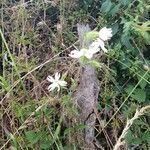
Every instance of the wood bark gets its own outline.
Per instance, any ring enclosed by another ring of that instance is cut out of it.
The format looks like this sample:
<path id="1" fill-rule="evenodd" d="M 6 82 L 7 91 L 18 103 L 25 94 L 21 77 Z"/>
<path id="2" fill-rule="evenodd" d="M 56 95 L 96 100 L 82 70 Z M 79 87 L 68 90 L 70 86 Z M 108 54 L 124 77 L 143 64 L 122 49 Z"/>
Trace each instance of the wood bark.
<path id="1" fill-rule="evenodd" d="M 79 112 L 78 121 L 86 126 L 85 131 L 84 129 L 82 137 L 84 142 L 83 149 L 87 149 L 92 150 L 96 149 L 94 142 L 95 140 L 95 130 L 94 128 L 96 120 L 96 116 L 94 112 L 94 109 L 95 111 L 97 105 L 98 95 L 100 90 L 96 73 L 95 68 L 89 65 L 85 65 L 82 69 L 81 74 L 79 86 L 78 86 L 73 98 L 76 104 L 80 111 Z M 89 25 L 78 24 L 77 26 L 79 38 L 80 43 L 81 47 L 88 47 L 91 42 L 84 39 L 84 36 L 86 32 L 90 31 L 90 29 Z"/>

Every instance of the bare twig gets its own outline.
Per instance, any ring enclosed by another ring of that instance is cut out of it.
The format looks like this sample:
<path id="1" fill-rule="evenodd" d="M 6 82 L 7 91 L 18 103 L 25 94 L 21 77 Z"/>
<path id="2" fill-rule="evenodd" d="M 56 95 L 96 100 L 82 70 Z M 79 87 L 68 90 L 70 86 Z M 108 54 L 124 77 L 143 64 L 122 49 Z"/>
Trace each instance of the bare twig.
<path id="1" fill-rule="evenodd" d="M 128 120 L 127 121 L 125 128 L 124 128 L 122 133 L 116 143 L 113 149 L 114 150 L 118 150 L 120 146 L 121 146 L 125 144 L 125 140 L 124 139 L 126 135 L 127 134 L 129 129 L 132 125 L 134 121 L 140 117 L 140 116 L 145 114 L 143 113 L 148 109 L 150 109 L 150 105 L 146 105 L 148 106 L 143 107 L 139 110 L 137 109 L 134 115 L 134 117 Z"/>

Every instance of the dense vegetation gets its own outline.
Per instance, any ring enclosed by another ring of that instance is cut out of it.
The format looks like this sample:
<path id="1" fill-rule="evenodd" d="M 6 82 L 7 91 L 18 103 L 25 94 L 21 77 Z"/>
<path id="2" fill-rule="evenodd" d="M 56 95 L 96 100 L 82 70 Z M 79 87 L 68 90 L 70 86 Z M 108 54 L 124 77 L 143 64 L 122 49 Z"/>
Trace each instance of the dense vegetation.
<path id="1" fill-rule="evenodd" d="M 92 30 L 99 30 L 103 27 L 107 27 L 112 28 L 113 36 L 109 42 L 108 53 L 102 55 L 98 53 L 95 60 L 101 65 L 96 68 L 100 89 L 97 111 L 97 121 L 95 127 L 96 134 L 95 137 L 104 149 L 112 149 L 117 141 L 126 125 L 128 119 L 130 119 L 135 115 L 136 110 L 150 105 L 150 32 L 150 0 L 50 0 L 29 0 L 0 0 L 0 7 L 1 17 L 0 22 L 1 28 L 0 35 L 1 39 L 0 68 L 0 149 L 35 149 L 52 150 L 57 149 L 76 150 L 81 149 L 81 144 L 77 141 L 73 140 L 72 135 L 80 135 L 80 131 L 84 129 L 84 125 L 69 126 L 69 122 L 64 124 L 65 117 L 72 119 L 78 112 L 72 102 L 72 96 L 79 82 L 81 66 L 75 59 L 72 59 L 68 56 L 69 52 L 79 46 L 77 31 L 77 23 L 89 24 Z M 142 115 L 134 120 L 124 137 L 125 141 L 124 148 L 131 149 L 148 150 L 150 146 L 150 117 L 149 108 Z M 66 89 L 61 89 L 60 92 L 55 91 L 49 92 L 46 88 L 50 85 L 46 79 L 48 75 L 53 75 L 57 72 L 60 72 L 64 80 L 68 83 Z"/>

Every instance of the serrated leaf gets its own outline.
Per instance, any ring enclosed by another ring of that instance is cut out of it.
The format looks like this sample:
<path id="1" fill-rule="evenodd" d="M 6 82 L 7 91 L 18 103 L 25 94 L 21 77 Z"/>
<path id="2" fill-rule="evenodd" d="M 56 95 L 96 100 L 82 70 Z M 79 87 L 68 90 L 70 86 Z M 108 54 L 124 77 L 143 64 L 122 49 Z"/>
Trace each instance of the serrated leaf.
<path id="1" fill-rule="evenodd" d="M 136 138 L 133 140 L 133 144 L 138 145 L 142 143 L 142 139 L 140 138 Z"/>
<path id="2" fill-rule="evenodd" d="M 139 102 L 144 102 L 146 99 L 146 92 L 144 90 L 140 89 L 136 89 L 132 95 L 130 96 L 135 99 Z"/>
<path id="3" fill-rule="evenodd" d="M 128 144 L 132 143 L 132 142 L 134 138 L 132 131 L 129 129 L 127 132 L 126 136 L 125 137 L 125 138 L 128 143 Z"/>
<path id="4" fill-rule="evenodd" d="M 112 33 L 114 36 L 118 31 L 119 26 L 118 23 L 115 23 L 114 26 L 113 24 L 111 28 L 113 32 Z"/>
<path id="5" fill-rule="evenodd" d="M 146 92 L 142 89 L 139 88 L 135 89 L 131 95 L 132 98 L 136 100 L 140 103 L 145 101 L 146 99 Z M 134 88 L 134 86 L 130 85 L 124 90 L 129 94 L 130 94 Z"/>
<path id="6" fill-rule="evenodd" d="M 150 131 L 145 132 L 142 136 L 142 140 L 144 141 L 148 141 L 146 142 L 150 143 Z"/>
<path id="7" fill-rule="evenodd" d="M 141 80 L 141 78 L 142 77 L 137 76 L 139 77 L 137 77 L 139 81 L 142 80 L 141 81 L 139 84 L 142 90 L 143 89 L 146 87 L 147 83 L 144 79 Z M 149 75 L 147 75 L 144 77 L 147 81 L 149 79 Z M 145 74 L 141 73 L 141 76 L 143 76 Z"/>
<path id="8" fill-rule="evenodd" d="M 142 25 L 136 24 L 135 23 L 133 27 L 136 32 L 144 38 L 145 42 L 149 45 L 150 43 L 150 39 L 149 41 L 150 37 L 150 33 L 149 35 L 150 27 L 150 21 L 145 21 L 147 22 L 142 23 Z"/>
<path id="9" fill-rule="evenodd" d="M 122 44 L 128 48 L 129 49 L 133 49 L 133 47 L 130 42 L 130 37 L 128 36 L 124 36 L 124 34 L 121 38 L 121 40 Z"/>
<path id="10" fill-rule="evenodd" d="M 110 10 L 109 14 L 113 15 L 112 16 L 116 14 L 116 12 L 117 14 L 120 9 L 120 4 L 117 5 L 114 3 L 111 10 Z"/>

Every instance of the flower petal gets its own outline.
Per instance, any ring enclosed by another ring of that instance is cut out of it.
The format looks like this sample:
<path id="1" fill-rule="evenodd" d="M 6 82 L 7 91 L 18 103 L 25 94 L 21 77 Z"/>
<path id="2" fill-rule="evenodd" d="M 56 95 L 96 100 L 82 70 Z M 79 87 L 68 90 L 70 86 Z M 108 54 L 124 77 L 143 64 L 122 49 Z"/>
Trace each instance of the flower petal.
<path id="1" fill-rule="evenodd" d="M 93 57 L 93 53 L 88 49 L 83 48 L 82 50 L 81 48 L 81 55 L 87 57 L 85 58 L 91 59 Z"/>
<path id="2" fill-rule="evenodd" d="M 109 40 L 112 36 L 112 29 L 111 28 L 107 28 L 106 27 L 102 28 L 99 32 L 99 38 L 103 40 L 104 41 L 105 41 Z"/>
<path id="3" fill-rule="evenodd" d="M 55 75 L 55 81 L 58 81 L 60 78 L 60 73 L 56 72 Z"/>
<path id="4" fill-rule="evenodd" d="M 109 51 L 105 48 L 105 46 L 104 41 L 103 41 L 99 39 L 99 43 L 102 50 L 106 53 Z"/>
<path id="5" fill-rule="evenodd" d="M 93 53 L 89 50 L 89 51 L 85 53 L 85 57 L 89 59 L 91 59 L 93 57 Z"/>
<path id="6" fill-rule="evenodd" d="M 99 50 L 100 52 L 100 47 L 99 49 L 100 45 L 98 40 L 100 39 L 98 39 L 94 41 L 89 47 L 89 51 L 94 54 L 98 52 Z"/>
<path id="7" fill-rule="evenodd" d="M 56 83 L 52 83 L 52 84 L 48 86 L 48 90 L 51 91 L 52 91 L 57 87 Z"/>
<path id="8" fill-rule="evenodd" d="M 67 85 L 67 82 L 62 80 L 60 80 L 59 79 L 58 84 L 63 87 Z"/>
<path id="9" fill-rule="evenodd" d="M 81 52 L 77 50 L 75 50 L 71 51 L 71 53 L 69 55 L 70 57 L 75 58 L 79 58 L 83 55 L 82 54 Z"/>
<path id="10" fill-rule="evenodd" d="M 57 86 L 58 90 L 57 88 L 57 92 L 61 91 L 60 90 L 60 86 Z"/>
<path id="11" fill-rule="evenodd" d="M 47 79 L 49 82 L 54 82 L 55 81 L 53 77 L 52 76 L 48 76 Z"/>

